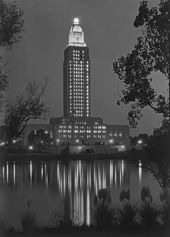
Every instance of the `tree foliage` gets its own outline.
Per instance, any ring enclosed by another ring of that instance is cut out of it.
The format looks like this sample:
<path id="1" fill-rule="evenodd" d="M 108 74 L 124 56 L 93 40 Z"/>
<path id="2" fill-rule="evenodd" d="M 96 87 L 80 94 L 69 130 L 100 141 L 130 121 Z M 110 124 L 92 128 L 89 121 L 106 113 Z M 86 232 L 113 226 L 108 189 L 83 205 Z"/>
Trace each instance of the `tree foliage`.
<path id="1" fill-rule="evenodd" d="M 4 93 L 8 85 L 8 83 L 6 71 L 4 60 L 2 56 L 0 56 L 0 109 L 3 102 Z"/>
<path id="2" fill-rule="evenodd" d="M 23 13 L 21 10 L 17 8 L 15 4 L 11 3 L 7 3 L 3 0 L 0 0 L 0 107 L 2 102 L 4 92 L 7 88 L 8 84 L 7 76 L 5 68 L 6 68 L 4 57 L 3 57 L 1 48 L 5 47 L 6 48 L 11 48 L 14 44 L 18 43 L 21 38 L 21 34 L 20 34 L 23 30 L 24 22 Z"/>
<path id="3" fill-rule="evenodd" d="M 164 119 L 167 119 L 169 115 L 169 103 L 168 99 L 164 96 L 158 93 L 152 86 L 152 81 L 153 79 L 151 73 L 160 71 L 168 81 L 170 72 L 169 67 L 170 54 L 169 37 L 170 32 L 169 11 L 169 2 L 166 0 L 161 0 L 158 7 L 148 7 L 148 2 L 143 0 L 140 4 L 139 11 L 134 22 L 134 27 L 142 27 L 142 33 L 138 38 L 133 50 L 125 56 L 120 57 L 117 61 L 113 63 L 114 72 L 118 75 L 119 79 L 124 83 L 125 87 L 122 91 L 121 97 L 118 103 L 122 102 L 126 104 L 131 103 L 131 109 L 128 114 L 129 122 L 132 128 L 137 126 L 137 122 L 142 116 L 142 109 L 147 106 L 149 106 L 157 113 L 162 114 Z"/>
<path id="4" fill-rule="evenodd" d="M 30 81 L 25 89 L 25 94 L 21 95 L 17 97 L 16 102 L 12 103 L 8 103 L 6 107 L 5 122 L 6 129 L 7 133 L 7 138 L 9 142 L 14 138 L 21 136 L 27 124 L 31 119 L 35 119 L 39 118 L 44 117 L 48 109 L 45 104 L 41 101 L 41 99 L 45 92 L 47 85 L 47 79 L 43 85 L 41 85 L 35 81 L 31 82 Z"/>
<path id="5" fill-rule="evenodd" d="M 19 9 L 17 9 L 16 5 L 11 3 L 6 4 L 4 0 L 0 0 L 0 46 L 10 47 L 16 43 L 20 40 L 21 36 L 20 34 L 23 29 L 24 20 L 23 17 L 23 12 Z"/>

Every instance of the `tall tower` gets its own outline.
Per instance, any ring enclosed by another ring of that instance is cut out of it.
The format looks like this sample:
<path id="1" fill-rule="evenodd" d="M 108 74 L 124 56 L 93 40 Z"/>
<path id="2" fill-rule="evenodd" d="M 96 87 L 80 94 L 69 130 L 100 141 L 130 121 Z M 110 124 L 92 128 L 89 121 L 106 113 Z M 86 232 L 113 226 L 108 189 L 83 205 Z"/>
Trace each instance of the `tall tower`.
<path id="1" fill-rule="evenodd" d="M 63 97 L 64 115 L 66 117 L 77 117 L 86 118 L 91 116 L 90 109 L 91 111 L 90 104 L 90 67 L 89 50 L 84 41 L 84 33 L 81 26 L 78 18 L 74 18 L 69 34 L 69 42 L 64 52 L 63 75 L 63 93 L 64 99 Z"/>

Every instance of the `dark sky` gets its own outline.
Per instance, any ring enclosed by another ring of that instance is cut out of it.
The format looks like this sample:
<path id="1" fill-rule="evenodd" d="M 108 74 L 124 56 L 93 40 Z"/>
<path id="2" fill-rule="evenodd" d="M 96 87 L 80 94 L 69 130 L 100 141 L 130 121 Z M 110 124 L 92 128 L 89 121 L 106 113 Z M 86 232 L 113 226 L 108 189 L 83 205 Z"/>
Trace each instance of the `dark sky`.
<path id="1" fill-rule="evenodd" d="M 137 12 L 140 0 L 17 0 L 16 3 L 24 12 L 25 24 L 25 30 L 22 41 L 13 50 L 8 53 L 8 66 L 10 85 L 8 97 L 13 98 L 22 91 L 28 81 L 36 80 L 43 81 L 44 78 L 49 77 L 49 83 L 44 100 L 50 108 L 49 117 L 63 116 L 63 87 L 62 83 L 63 79 L 62 70 L 64 49 L 67 45 L 69 32 L 73 17 L 79 17 L 85 34 L 85 41 L 90 50 L 91 68 L 91 74 L 92 116 L 99 116 L 103 118 L 105 123 L 114 124 L 128 124 L 127 118 L 128 106 L 122 105 L 120 106 L 116 105 L 117 96 L 122 87 L 122 85 L 117 76 L 113 71 L 112 64 L 116 59 L 122 55 L 126 55 L 132 49 L 139 31 L 133 27 L 133 22 Z M 143 132 L 151 133 L 153 129 L 161 124 L 160 118 L 147 109 L 144 114 L 144 117 L 136 130 L 132 130 L 131 134 L 134 135 Z M 165 80 L 158 80 L 161 76 L 155 73 L 156 82 L 155 84 L 163 94 L 166 90 L 166 85 L 162 82 Z M 158 0 L 149 0 L 151 5 L 156 4 Z"/>

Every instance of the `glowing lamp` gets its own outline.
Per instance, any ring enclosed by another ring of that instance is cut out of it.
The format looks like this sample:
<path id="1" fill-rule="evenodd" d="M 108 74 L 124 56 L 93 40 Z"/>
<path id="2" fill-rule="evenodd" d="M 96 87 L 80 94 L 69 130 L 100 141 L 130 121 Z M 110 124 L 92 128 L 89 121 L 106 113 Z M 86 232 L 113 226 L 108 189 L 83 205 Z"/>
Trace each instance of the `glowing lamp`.
<path id="1" fill-rule="evenodd" d="M 138 143 L 139 145 L 143 143 L 143 141 L 142 140 L 138 140 Z"/>
<path id="2" fill-rule="evenodd" d="M 34 147 L 30 145 L 28 148 L 30 151 L 34 149 Z"/>
<path id="3" fill-rule="evenodd" d="M 113 144 L 114 142 L 113 138 L 112 140 L 111 138 L 109 141 L 110 144 Z"/>

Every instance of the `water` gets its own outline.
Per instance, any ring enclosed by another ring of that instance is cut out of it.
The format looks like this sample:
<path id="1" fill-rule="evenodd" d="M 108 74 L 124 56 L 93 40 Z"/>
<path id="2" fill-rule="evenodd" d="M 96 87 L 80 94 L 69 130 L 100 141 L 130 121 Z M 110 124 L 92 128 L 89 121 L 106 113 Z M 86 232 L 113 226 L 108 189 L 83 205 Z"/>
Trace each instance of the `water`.
<path id="1" fill-rule="evenodd" d="M 92 222 L 93 216 L 93 200 L 99 189 L 107 188 L 110 192 L 111 196 L 111 205 L 116 208 L 120 206 L 119 195 L 122 189 L 130 189 L 130 195 L 132 203 L 140 203 L 140 193 L 142 185 L 147 185 L 150 187 L 154 202 L 158 203 L 159 201 L 160 187 L 152 175 L 141 168 L 142 163 L 139 161 L 138 165 L 135 165 L 123 160 L 104 160 L 89 162 L 78 160 L 80 161 L 72 161 L 68 164 L 64 164 L 60 161 L 45 161 L 37 162 L 32 160 L 18 163 L 14 161 L 0 163 L 0 220 L 4 220 L 11 225 L 20 227 L 20 220 L 22 215 L 29 209 L 35 214 L 37 222 L 41 224 L 48 224 L 55 212 L 58 219 L 62 218 L 64 214 L 78 224 L 86 223 L 88 225 Z M 28 202 L 31 202 L 31 208 L 28 207 Z"/>

